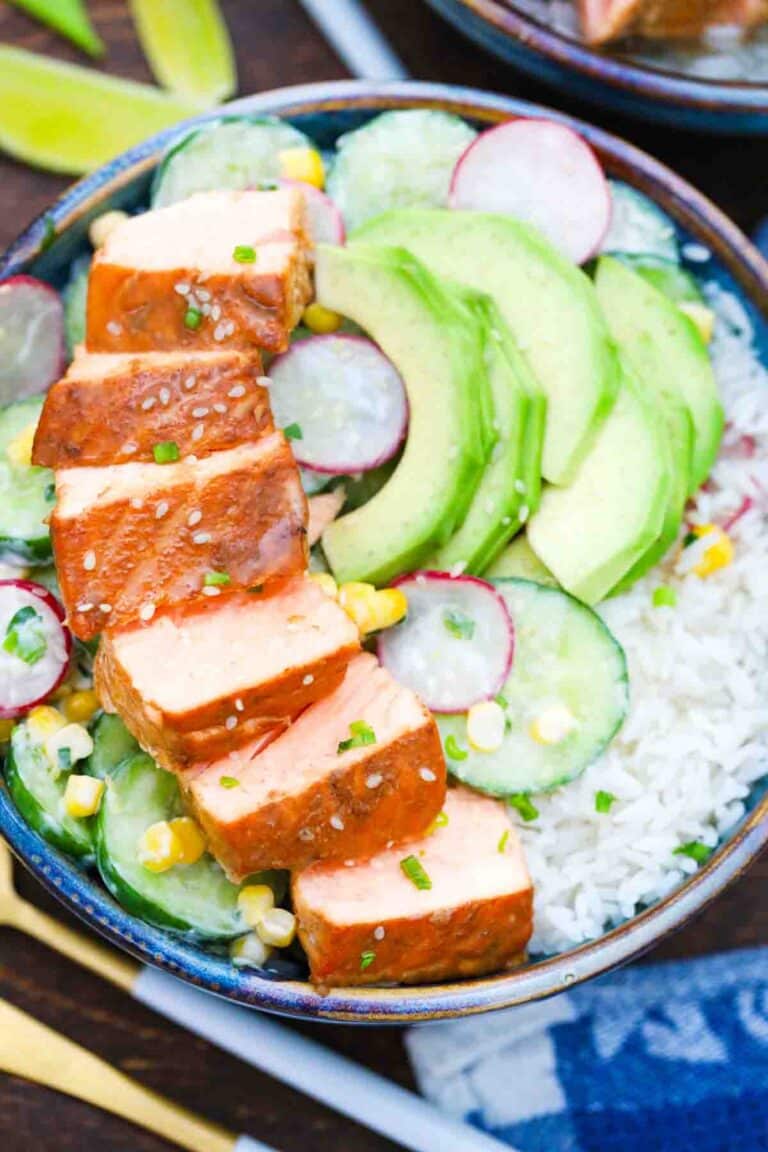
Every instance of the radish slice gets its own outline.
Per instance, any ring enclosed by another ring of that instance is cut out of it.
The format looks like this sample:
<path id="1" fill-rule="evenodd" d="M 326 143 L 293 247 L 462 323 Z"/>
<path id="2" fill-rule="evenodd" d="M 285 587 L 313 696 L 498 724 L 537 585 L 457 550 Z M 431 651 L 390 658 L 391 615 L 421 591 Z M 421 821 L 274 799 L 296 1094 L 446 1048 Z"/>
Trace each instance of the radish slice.
<path id="1" fill-rule="evenodd" d="M 20 275 L 0 283 L 0 407 L 16 400 L 45 391 L 51 383 L 61 376 L 65 363 L 65 344 L 63 307 L 58 294 L 48 285 L 30 276 Z"/>
<path id="2" fill-rule="evenodd" d="M 405 436 L 408 419 L 408 405 L 403 383 L 396 369 L 375 344 L 361 337 L 345 334 L 309 337 L 294 344 L 288 352 L 274 360 L 270 368 L 272 409 L 276 421 L 289 435 L 297 462 L 320 473 L 337 474 L 364 472 L 380 466 L 396 454 Z"/>
<path id="3" fill-rule="evenodd" d="M 417 693 L 431 710 L 438 713 L 461 713 L 480 701 L 491 699 L 500 692 L 511 670 L 514 653 L 514 626 L 504 600 L 490 583 L 471 576 L 452 577 L 449 573 L 428 571 L 407 575 L 394 583 L 408 599 L 408 615 L 403 623 L 382 633 L 378 643 L 379 660 L 397 680 Z"/>
<path id="4" fill-rule="evenodd" d="M 346 239 L 346 231 L 342 215 L 330 197 L 312 185 L 299 181 L 284 179 L 280 181 L 281 186 L 298 188 L 305 194 L 310 236 L 314 244 L 325 243 L 344 246 Z"/>
<path id="5" fill-rule="evenodd" d="M 522 118 L 509 121 L 480 135 L 459 160 L 454 171 L 449 202 L 452 208 L 508 214 L 534 226 L 558 249 L 577 264 L 581 264 L 599 250 L 610 223 L 611 199 L 607 181 L 594 153 L 587 143 L 571 129 L 552 121 Z"/>
<path id="6" fill-rule="evenodd" d="M 67 673 L 72 649 L 72 636 L 64 624 L 64 610 L 58 601 L 44 586 L 25 580 L 2 580 L 0 584 L 0 719 L 14 719 L 43 701 L 60 685 Z"/>

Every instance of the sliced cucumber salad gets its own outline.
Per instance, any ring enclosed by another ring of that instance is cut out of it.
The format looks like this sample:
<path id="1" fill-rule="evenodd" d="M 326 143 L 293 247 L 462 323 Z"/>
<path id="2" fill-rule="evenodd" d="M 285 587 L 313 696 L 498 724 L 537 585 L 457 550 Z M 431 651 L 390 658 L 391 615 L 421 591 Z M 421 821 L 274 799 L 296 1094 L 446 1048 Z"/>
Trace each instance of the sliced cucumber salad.
<path id="1" fill-rule="evenodd" d="M 31 827 L 45 839 L 63 851 L 78 858 L 91 857 L 94 852 L 92 821 L 72 818 L 66 811 L 64 797 L 69 771 L 50 757 L 41 741 L 35 740 L 28 724 L 22 723 L 14 728 L 5 767 L 5 774 L 9 789 L 18 808 Z"/>
<path id="2" fill-rule="evenodd" d="M 50 535 L 47 523 L 55 498 L 53 473 L 47 469 L 30 466 L 28 462 L 32 432 L 38 421 L 42 407 L 42 398 L 32 397 L 12 404 L 0 410 L 0 559 L 18 564 L 34 565 L 48 563 L 51 557 Z"/>

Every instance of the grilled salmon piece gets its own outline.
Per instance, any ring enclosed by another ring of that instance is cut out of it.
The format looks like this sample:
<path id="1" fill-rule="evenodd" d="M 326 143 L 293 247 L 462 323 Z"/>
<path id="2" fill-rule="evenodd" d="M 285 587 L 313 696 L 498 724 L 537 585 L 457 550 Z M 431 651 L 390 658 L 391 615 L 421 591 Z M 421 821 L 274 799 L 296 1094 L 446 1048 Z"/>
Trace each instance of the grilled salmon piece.
<path id="1" fill-rule="evenodd" d="M 637 26 L 638 33 L 650 39 L 688 39 L 699 38 L 709 27 L 729 25 L 747 30 L 768 20 L 768 3 L 764 0 L 645 0 Z"/>
<path id="2" fill-rule="evenodd" d="M 184 201 L 131 218 L 115 229 L 95 255 L 89 280 L 87 311 L 87 346 L 90 351 L 123 352 L 217 349 L 283 351 L 311 295 L 305 199 L 295 187 L 268 192 L 223 190 L 197 194 Z"/>
<path id="3" fill-rule="evenodd" d="M 95 664 L 95 681 L 100 698 L 107 711 L 117 711 L 143 748 L 168 770 L 184 770 L 190 763 L 212 758 L 278 730 L 310 704 L 334 691 L 341 683 L 348 663 L 359 651 L 358 630 L 349 617 L 315 582 L 303 575 L 260 595 L 237 591 L 156 617 L 149 624 L 124 631 L 109 630 L 103 634 Z"/>
<path id="4" fill-rule="evenodd" d="M 308 708 L 286 731 L 262 749 L 246 745 L 233 754 L 191 772 L 187 780 L 187 794 L 205 830 L 214 854 L 232 878 L 242 878 L 265 867 L 298 868 L 316 859 L 365 856 L 377 851 L 388 841 L 422 833 L 441 809 L 446 787 L 445 763 L 434 719 L 412 692 L 397 685 L 371 654 L 363 653 L 351 662 L 341 685 L 329 696 Z"/>
<path id="5" fill-rule="evenodd" d="M 56 472 L 57 503 L 51 519 L 52 541 L 62 596 L 71 629 L 80 639 L 89 639 L 107 627 L 117 628 L 151 619 L 157 609 L 170 607 L 205 591 L 205 577 L 218 572 L 235 587 L 250 587 L 298 574 L 306 568 L 306 502 L 291 449 L 280 432 L 255 442 L 212 454 L 198 461 L 188 460 L 168 464 L 130 463 L 101 468 L 71 468 Z"/>
<path id="6" fill-rule="evenodd" d="M 48 393 L 35 437 L 32 463 L 56 469 L 83 466 L 93 467 L 130 462 L 152 462 L 157 445 L 173 444 L 181 457 L 191 454 L 201 457 L 274 432 L 268 392 L 263 385 L 263 370 L 258 354 L 217 351 L 195 353 L 95 354 L 80 348 L 66 375 Z"/>
<path id="7" fill-rule="evenodd" d="M 308 956 L 313 982 L 324 987 L 396 982 L 410 984 L 481 975 L 502 970 L 522 961 L 532 930 L 532 888 L 522 849 L 503 804 L 459 787 L 449 789 L 436 828 L 424 838 L 397 844 L 354 866 L 329 862 L 316 863 L 293 875 L 292 892 L 300 940 Z"/>
<path id="8" fill-rule="evenodd" d="M 578 0 L 578 5 L 582 31 L 587 42 L 595 44 L 607 43 L 628 33 L 646 0 Z"/>

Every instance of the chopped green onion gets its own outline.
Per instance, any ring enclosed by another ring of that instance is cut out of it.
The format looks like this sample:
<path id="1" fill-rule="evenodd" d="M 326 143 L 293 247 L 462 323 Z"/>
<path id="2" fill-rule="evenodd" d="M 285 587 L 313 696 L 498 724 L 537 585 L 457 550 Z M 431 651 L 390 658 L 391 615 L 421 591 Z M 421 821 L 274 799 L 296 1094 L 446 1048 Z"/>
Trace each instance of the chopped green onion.
<path id="1" fill-rule="evenodd" d="M 683 540 L 683 548 L 686 548 L 693 544 L 698 538 L 695 532 L 688 532 L 685 536 Z"/>
<path id="2" fill-rule="evenodd" d="M 240 785 L 240 781 L 236 778 L 231 776 L 222 776 L 220 779 L 220 786 L 226 789 L 232 789 L 237 787 Z"/>
<path id="3" fill-rule="evenodd" d="M 524 821 L 530 822 L 538 818 L 539 814 L 538 810 L 526 794 L 519 793 L 508 796 L 508 802 L 518 813 Z"/>
<path id="4" fill-rule="evenodd" d="M 209 587 L 224 586 L 231 583 L 231 578 L 227 573 L 223 572 L 212 571 L 206 573 L 204 577 L 204 586 Z"/>
<path id="5" fill-rule="evenodd" d="M 72 758 L 71 749 L 67 747 L 63 747 L 57 750 L 57 758 L 59 771 L 65 772 L 70 770 L 72 766 Z"/>
<path id="6" fill-rule="evenodd" d="M 509 703 L 507 699 L 503 694 L 499 693 L 494 698 L 495 702 L 503 709 L 507 708 Z"/>
<path id="7" fill-rule="evenodd" d="M 469 754 L 467 750 L 463 749 L 459 746 L 455 737 L 453 734 L 449 734 L 445 741 L 445 751 L 448 757 L 457 761 L 463 761 L 467 759 Z"/>
<path id="8" fill-rule="evenodd" d="M 233 259 L 237 262 L 243 264 L 251 264 L 256 262 L 257 258 L 257 253 L 254 247 L 247 245 L 238 245 L 234 248 L 233 255 Z"/>
<path id="9" fill-rule="evenodd" d="M 375 952 L 371 951 L 366 951 L 361 953 L 360 960 L 360 971 L 364 971 L 374 963 L 375 959 Z"/>
<path id="10" fill-rule="evenodd" d="M 303 433 L 301 427 L 298 423 L 291 423 L 283 429 L 284 436 L 289 440 L 303 440 Z"/>
<path id="11" fill-rule="evenodd" d="M 435 817 L 433 824 L 433 829 L 444 827 L 449 824 L 449 818 L 446 812 L 442 811 Z"/>
<path id="12" fill-rule="evenodd" d="M 446 609 L 443 614 L 443 622 L 446 629 L 451 635 L 458 639 L 472 639 L 475 631 L 475 622 L 467 615 L 456 609 Z"/>
<path id="13" fill-rule="evenodd" d="M 675 589 L 669 586 L 661 585 L 654 590 L 652 597 L 652 602 L 654 607 L 674 607 L 677 603 L 677 593 Z"/>
<path id="14" fill-rule="evenodd" d="M 166 441 L 157 443 L 153 447 L 154 462 L 161 465 L 178 461 L 180 457 L 180 451 L 177 443 L 173 441 Z"/>
<path id="15" fill-rule="evenodd" d="M 264 191 L 273 191 L 278 189 L 279 185 L 276 180 L 265 179 L 258 182 L 257 186 L 257 190 Z"/>
<path id="16" fill-rule="evenodd" d="M 44 631 L 44 621 L 39 612 L 30 604 L 19 609 L 13 616 L 8 625 L 2 647 L 4 651 L 17 657 L 26 664 L 31 666 L 39 662 L 47 652 L 47 642 Z"/>
<path id="17" fill-rule="evenodd" d="M 54 501 L 55 497 L 55 483 L 51 483 L 46 486 L 45 490 L 44 495 L 46 502 L 50 502 Z"/>
<path id="18" fill-rule="evenodd" d="M 603 814 L 607 814 L 617 799 L 613 793 L 602 790 L 598 790 L 595 795 L 595 808 L 598 813 Z"/>
<path id="19" fill-rule="evenodd" d="M 337 753 L 339 754 L 355 748 L 371 745 L 376 743 L 376 737 L 372 728 L 363 721 L 354 721 L 349 724 L 349 728 L 351 735 L 349 739 L 342 741 L 338 744 Z"/>
<path id="20" fill-rule="evenodd" d="M 703 864 L 708 859 L 712 852 L 712 849 L 700 841 L 691 841 L 676 848 L 673 854 L 689 857 L 699 864 Z"/>
<path id="21" fill-rule="evenodd" d="M 192 307 L 189 307 L 186 311 L 184 317 L 184 323 L 185 327 L 192 330 L 196 330 L 200 326 L 203 315 L 200 310 Z"/>
<path id="22" fill-rule="evenodd" d="M 509 840 L 510 832 L 507 828 L 502 835 L 498 843 L 498 850 L 499 854 L 504 854 L 508 840 Z"/>
<path id="23" fill-rule="evenodd" d="M 430 890 L 432 887 L 432 882 L 419 860 L 415 856 L 411 855 L 400 861 L 400 867 L 404 874 L 414 885 L 418 890 Z"/>

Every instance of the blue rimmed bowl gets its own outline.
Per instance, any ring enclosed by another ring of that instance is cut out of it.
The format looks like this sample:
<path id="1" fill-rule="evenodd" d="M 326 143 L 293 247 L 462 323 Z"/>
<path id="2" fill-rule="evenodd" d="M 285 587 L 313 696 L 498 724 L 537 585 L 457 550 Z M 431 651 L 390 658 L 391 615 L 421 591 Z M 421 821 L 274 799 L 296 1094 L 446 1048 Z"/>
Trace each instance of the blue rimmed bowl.
<path id="1" fill-rule="evenodd" d="M 115 903 L 95 876 L 42 840 L 20 817 L 4 785 L 0 784 L 0 833 L 31 872 L 81 919 L 133 956 L 225 997 L 272 1012 L 315 1019 L 368 1023 L 433 1020 L 482 1012 L 545 997 L 616 966 L 646 950 L 690 918 L 747 868 L 768 841 L 768 781 L 753 791 L 749 812 L 707 863 L 673 893 L 595 941 L 510 972 L 482 979 L 411 988 L 338 989 L 324 996 L 288 970 L 265 976 L 233 967 L 227 958 L 137 920 Z M 752 321 L 760 349 L 768 363 L 768 266 L 735 226 L 699 193 L 649 156 L 596 128 L 529 104 L 471 90 L 428 84 L 369 85 L 361 83 L 327 83 L 270 92 L 231 105 L 238 113 L 275 114 L 289 119 L 327 149 L 340 134 L 359 125 L 381 110 L 412 107 L 441 108 L 465 117 L 481 127 L 493 125 L 512 115 L 546 115 L 572 126 L 589 140 L 610 175 L 630 183 L 654 199 L 674 219 L 682 237 L 707 247 L 713 253 L 706 272 L 741 299 Z M 167 132 L 130 151 L 72 188 L 25 231 L 0 260 L 0 279 L 27 270 L 60 286 L 65 282 L 69 263 L 87 249 L 88 221 L 110 207 L 136 207 L 146 202 L 150 179 L 159 157 L 176 132 Z"/>
<path id="2" fill-rule="evenodd" d="M 578 33 L 559 25 L 547 14 L 545 0 L 525 4 L 504 0 L 427 0 L 428 4 L 471 40 L 519 69 L 574 95 L 617 111 L 709 133 L 768 134 L 768 44 L 761 53 L 759 69 L 749 56 L 738 56 L 727 80 L 718 78 L 717 53 L 703 51 L 696 59 L 661 49 L 642 54 L 638 48 L 594 48 L 579 40 Z"/>

